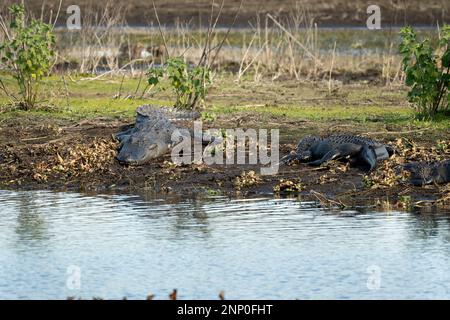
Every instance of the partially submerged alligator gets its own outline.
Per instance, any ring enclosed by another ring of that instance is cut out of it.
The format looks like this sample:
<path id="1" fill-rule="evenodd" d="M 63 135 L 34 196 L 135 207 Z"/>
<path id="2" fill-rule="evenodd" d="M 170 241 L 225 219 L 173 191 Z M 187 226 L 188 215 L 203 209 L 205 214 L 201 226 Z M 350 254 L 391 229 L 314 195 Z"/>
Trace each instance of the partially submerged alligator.
<path id="1" fill-rule="evenodd" d="M 177 120 L 196 119 L 201 115 L 197 112 L 182 112 L 169 108 L 161 108 L 150 105 L 144 105 L 137 108 L 137 112 L 136 121 L 133 127 L 129 129 L 119 133 L 114 136 L 120 143 L 119 148 L 119 152 L 116 158 L 119 162 L 134 165 L 141 165 L 168 152 L 173 144 L 172 135 L 177 128 L 170 120 Z M 179 130 L 181 136 L 185 131 Z"/>
<path id="2" fill-rule="evenodd" d="M 389 146 L 371 139 L 359 136 L 346 134 L 340 134 L 326 137 L 308 136 L 301 139 L 297 146 L 296 151 L 282 158 L 280 163 L 286 163 L 292 160 L 298 160 L 302 162 L 306 162 L 312 165 L 320 165 L 328 161 L 336 159 L 344 159 L 348 158 L 351 164 L 364 170 L 369 171 L 375 168 L 377 161 L 387 159 L 394 153 L 394 149 Z"/>
<path id="3" fill-rule="evenodd" d="M 437 184 L 441 184 L 450 182 L 450 160 L 444 160 L 444 161 L 428 163 L 426 162 L 415 162 L 406 164 L 400 167 L 411 173 L 410 178 L 410 183 L 416 186 L 423 186 L 423 185 L 436 183 Z"/>

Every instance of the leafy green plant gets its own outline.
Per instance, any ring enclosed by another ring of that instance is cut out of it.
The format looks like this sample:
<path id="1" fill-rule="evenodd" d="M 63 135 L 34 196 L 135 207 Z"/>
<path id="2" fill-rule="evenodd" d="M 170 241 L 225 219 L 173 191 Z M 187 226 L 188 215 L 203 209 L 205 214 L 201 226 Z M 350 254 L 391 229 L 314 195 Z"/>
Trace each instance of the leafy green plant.
<path id="1" fill-rule="evenodd" d="M 174 105 L 176 108 L 192 110 L 200 103 L 203 103 L 212 80 L 210 68 L 199 65 L 191 68 L 183 59 L 178 57 L 179 58 L 169 58 L 163 66 L 150 68 L 147 73 L 149 85 L 154 86 L 162 85 L 161 82 L 162 78 L 167 77 L 169 81 L 169 85 L 176 95 L 176 101 Z"/>
<path id="2" fill-rule="evenodd" d="M 217 114 L 216 114 L 213 112 L 202 112 L 201 117 L 202 120 L 205 121 L 209 121 L 214 122 L 217 118 Z"/>
<path id="3" fill-rule="evenodd" d="M 36 107 L 40 87 L 43 77 L 49 72 L 54 54 L 53 47 L 55 43 L 55 37 L 52 30 L 52 26 L 41 21 L 33 19 L 27 24 L 25 17 L 25 8 L 21 5 L 13 5 L 9 8 L 12 18 L 8 28 L 2 23 L 2 28 L 5 35 L 5 42 L 0 45 L 0 52 L 2 55 L 2 62 L 12 71 L 13 75 L 19 86 L 21 98 L 18 102 L 21 107 L 26 110 Z M 2 84 L 4 91 L 6 90 Z"/>
<path id="4" fill-rule="evenodd" d="M 403 57 L 402 63 L 403 69 L 406 74 L 406 85 L 411 88 L 408 94 L 408 99 L 417 109 L 420 116 L 433 117 L 436 113 L 449 111 L 450 93 L 449 94 L 450 74 L 450 25 L 445 25 L 442 30 L 437 48 L 433 48 L 428 38 L 419 42 L 416 32 L 410 27 L 403 27 L 400 32 L 402 39 L 400 46 L 400 52 Z"/>

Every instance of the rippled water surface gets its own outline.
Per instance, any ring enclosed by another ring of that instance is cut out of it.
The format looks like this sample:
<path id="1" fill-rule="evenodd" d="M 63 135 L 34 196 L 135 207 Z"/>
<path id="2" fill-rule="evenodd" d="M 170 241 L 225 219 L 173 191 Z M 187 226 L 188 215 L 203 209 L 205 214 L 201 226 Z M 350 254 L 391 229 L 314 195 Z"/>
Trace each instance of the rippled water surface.
<path id="1" fill-rule="evenodd" d="M 231 200 L 220 198 L 205 200 L 150 200 L 139 196 L 117 195 L 87 196 L 73 193 L 27 192 L 0 191 L 0 298 L 49 298 L 64 299 L 68 296 L 144 299 L 150 291 L 158 298 L 165 299 L 174 288 L 178 288 L 179 298 L 196 298 L 216 299 L 219 291 L 224 290 L 227 298 L 319 299 L 328 298 L 346 299 L 353 298 L 450 298 L 450 214 L 417 214 L 344 211 L 339 213 L 319 209 L 314 204 L 290 200 L 261 199 Z"/>

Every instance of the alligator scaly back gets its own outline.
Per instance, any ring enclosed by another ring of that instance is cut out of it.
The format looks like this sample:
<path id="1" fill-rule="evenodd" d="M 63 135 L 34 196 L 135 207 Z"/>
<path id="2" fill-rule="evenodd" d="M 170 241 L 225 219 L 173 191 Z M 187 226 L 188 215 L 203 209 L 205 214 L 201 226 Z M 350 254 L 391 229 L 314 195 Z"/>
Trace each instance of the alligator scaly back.
<path id="1" fill-rule="evenodd" d="M 172 134 L 178 129 L 169 119 L 183 120 L 195 118 L 197 114 L 181 112 L 172 108 L 162 108 L 150 105 L 144 105 L 137 108 L 137 113 L 135 126 L 114 136 L 120 142 L 119 151 L 117 158 L 120 162 L 137 165 L 143 164 L 168 152 L 172 144 Z"/>
<path id="2" fill-rule="evenodd" d="M 138 107 L 136 111 L 138 116 L 148 118 L 158 117 L 162 116 L 166 118 L 166 119 L 170 121 L 185 120 L 193 120 L 197 119 L 202 115 L 196 111 L 184 111 L 177 109 L 173 107 L 161 107 L 153 105 L 143 105 Z"/>
<path id="3" fill-rule="evenodd" d="M 160 107 L 152 105 L 144 105 L 137 108 L 136 123 L 129 129 L 119 133 L 114 136 L 120 143 L 119 148 L 119 152 L 116 158 L 119 162 L 134 165 L 140 165 L 165 154 L 175 145 L 191 135 L 187 128 L 178 128 L 174 123 L 177 121 L 190 120 L 194 120 L 200 117 L 200 113 L 195 111 L 191 112 L 181 111 L 172 107 Z M 212 146 L 220 144 L 223 139 L 221 136 L 215 136 L 202 133 L 201 137 L 202 143 L 205 142 Z M 194 139 L 198 138 L 194 135 Z"/>
<path id="4" fill-rule="evenodd" d="M 314 144 L 321 141 L 329 141 L 330 143 L 337 144 L 352 143 L 360 145 L 375 146 L 379 146 L 384 144 L 379 142 L 372 139 L 360 136 L 349 134 L 339 134 L 335 135 L 331 135 L 326 137 L 312 136 L 307 136 L 301 139 L 297 146 L 297 151 L 304 151 L 309 148 Z"/>
<path id="5" fill-rule="evenodd" d="M 325 137 L 313 136 L 308 136 L 301 139 L 297 146 L 296 152 L 290 154 L 284 157 L 281 161 L 285 163 L 291 160 L 296 159 L 300 161 L 308 162 L 313 165 L 319 165 L 327 161 L 334 159 L 349 157 L 352 162 L 358 166 L 366 170 L 372 170 L 375 166 L 377 161 L 389 158 L 389 156 L 393 154 L 394 150 L 390 147 L 372 139 L 355 135 L 347 134 L 340 134 Z"/>
<path id="6" fill-rule="evenodd" d="M 418 186 L 435 183 L 440 184 L 446 183 L 450 182 L 450 160 L 443 160 L 445 161 L 431 162 L 414 162 L 403 165 L 402 168 L 407 171 L 411 172 L 410 180 L 411 184 Z"/>

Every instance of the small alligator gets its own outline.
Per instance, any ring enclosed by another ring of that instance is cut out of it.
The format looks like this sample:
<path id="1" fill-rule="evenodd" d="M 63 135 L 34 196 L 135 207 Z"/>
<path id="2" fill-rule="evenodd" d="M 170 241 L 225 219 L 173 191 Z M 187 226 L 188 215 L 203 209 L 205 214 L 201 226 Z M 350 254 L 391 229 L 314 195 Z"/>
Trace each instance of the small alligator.
<path id="1" fill-rule="evenodd" d="M 312 165 L 320 165 L 330 160 L 348 158 L 351 164 L 367 171 L 373 170 L 376 166 L 377 161 L 387 159 L 394 153 L 394 149 L 389 146 L 365 137 L 347 134 L 340 134 L 326 137 L 308 136 L 301 139 L 297 146 L 296 151 L 282 158 L 280 163 L 285 163 L 296 159 L 302 162 L 306 162 Z"/>
<path id="2" fill-rule="evenodd" d="M 116 158 L 119 162 L 134 165 L 141 165 L 168 152 L 173 144 L 172 135 L 177 128 L 170 120 L 181 120 L 196 119 L 201 115 L 197 112 L 184 112 L 178 111 L 172 108 L 161 108 L 150 105 L 144 105 L 137 108 L 137 112 L 136 121 L 133 127 L 129 129 L 119 133 L 113 136 L 120 142 L 119 148 L 119 152 Z M 183 135 L 184 130 L 179 130 L 180 135 Z"/>
<path id="3" fill-rule="evenodd" d="M 432 163 L 424 162 L 415 162 L 404 164 L 401 168 L 411 173 L 410 179 L 410 183 L 416 186 L 423 186 L 423 185 L 436 183 L 437 184 L 441 184 L 450 182 L 450 160 L 443 160 L 445 161 L 431 162 Z"/>

